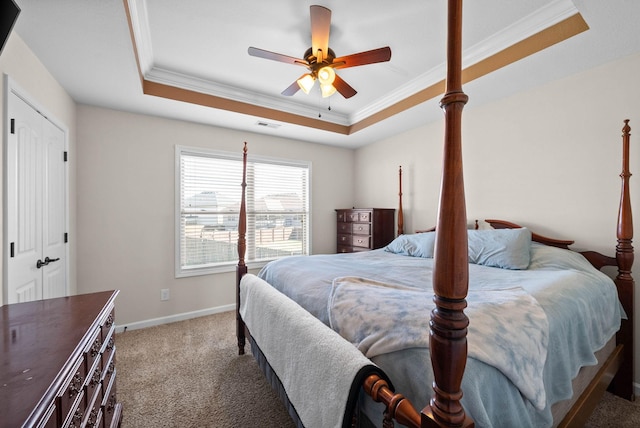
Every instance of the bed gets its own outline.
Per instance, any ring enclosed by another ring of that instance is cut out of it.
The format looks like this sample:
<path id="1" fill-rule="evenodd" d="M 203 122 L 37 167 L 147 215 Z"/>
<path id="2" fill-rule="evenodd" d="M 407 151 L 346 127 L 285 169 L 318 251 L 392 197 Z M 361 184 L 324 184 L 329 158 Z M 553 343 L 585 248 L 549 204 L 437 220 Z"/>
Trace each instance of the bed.
<path id="1" fill-rule="evenodd" d="M 632 242 L 633 233 L 629 189 L 629 148 L 630 128 L 626 120 L 623 129 L 622 187 L 614 258 L 590 251 L 579 253 L 568 250 L 572 242 L 544 237 L 510 222 L 489 219 L 485 230 L 468 230 L 462 172 L 461 117 L 467 98 L 461 88 L 461 0 L 449 0 L 446 92 L 441 102 L 445 115 L 444 161 L 438 219 L 434 232 L 400 235 L 387 248 L 368 252 L 281 259 L 266 266 L 257 277 L 248 273 L 244 262 L 246 213 L 242 203 L 239 227 L 237 282 L 237 332 L 239 353 L 244 353 L 245 339 L 249 336 L 253 353 L 273 385 L 285 386 L 279 392 L 300 427 L 309 417 L 321 426 L 334 426 L 322 421 L 324 402 L 346 401 L 337 409 L 323 413 L 342 413 L 337 426 L 368 424 L 390 427 L 394 421 L 411 427 L 472 426 L 581 426 L 606 388 L 627 399 L 633 399 L 633 305 L 634 281 L 630 273 L 634 258 Z M 283 329 L 274 346 L 282 356 L 264 353 L 255 338 L 275 325 Z M 341 386 L 342 373 L 329 383 L 323 378 L 343 365 L 352 372 L 347 383 Z M 311 360 L 331 359 L 338 353 L 338 358 L 329 369 L 316 369 Z M 615 281 L 598 271 L 606 266 L 618 267 Z M 336 342 L 337 350 L 317 358 L 325 344 Z M 401 188 L 398 231 L 402 231 Z M 298 381 L 288 379 L 290 373 L 300 374 Z M 247 305 L 251 303 L 260 314 L 256 316 Z M 265 295 L 250 296 L 263 288 Z M 365 313 L 353 311 L 358 307 L 366 308 Z M 282 334 L 296 339 L 282 341 Z M 358 366 L 346 367 L 358 360 Z"/>

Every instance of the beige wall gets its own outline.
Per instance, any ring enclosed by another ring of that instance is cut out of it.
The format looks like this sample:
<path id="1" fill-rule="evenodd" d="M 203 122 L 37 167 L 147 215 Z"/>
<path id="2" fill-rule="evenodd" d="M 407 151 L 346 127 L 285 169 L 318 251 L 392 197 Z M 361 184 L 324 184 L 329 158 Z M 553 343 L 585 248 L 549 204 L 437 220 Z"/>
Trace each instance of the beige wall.
<path id="1" fill-rule="evenodd" d="M 467 107 L 463 115 L 463 135 L 464 169 L 468 219 L 499 218 L 526 225 L 539 232 L 563 239 L 575 239 L 575 249 L 592 248 L 613 256 L 616 242 L 616 222 L 620 190 L 621 154 L 621 131 L 624 119 L 629 119 L 632 129 L 630 170 L 637 175 L 631 178 L 632 206 L 636 209 L 635 230 L 640 231 L 640 109 L 640 55 L 635 55 L 478 108 Z M 405 171 L 403 204 L 406 210 L 405 231 L 435 226 L 440 183 L 443 122 L 416 129 L 358 150 L 356 157 L 356 204 L 397 206 L 397 179 L 390 184 L 379 172 L 396 170 L 399 164 Z M 635 316 L 636 348 L 635 382 L 640 384 L 640 317 Z M 636 293 L 635 308 L 640 307 L 640 293 Z M 637 260 L 634 272 L 640 272 Z M 470 99 L 472 105 L 473 93 L 468 92 Z"/>
<path id="2" fill-rule="evenodd" d="M 76 273 L 75 266 L 76 254 L 75 250 L 76 232 L 75 224 L 76 220 L 75 176 L 76 128 L 76 104 L 25 44 L 16 32 L 12 32 L 0 56 L 0 74 L 9 76 L 26 94 L 33 102 L 37 103 L 54 123 L 65 126 L 68 130 L 69 172 L 69 270 L 69 278 L 70 290 L 72 294 L 76 294 Z M 4 110 L 5 88 L 3 75 L 3 82 L 0 91 L 0 97 L 3 101 L 0 105 L 0 127 L 2 131 L 3 145 L 5 136 Z M 4 160 L 0 151 L 0 164 L 4 170 Z M 0 249 L 0 257 L 3 257 L 4 245 Z M 4 178 L 4 172 L 0 176 L 0 183 Z M 0 270 L 4 276 L 4 268 L 0 265 Z M 0 294 L 0 305 L 3 304 L 1 292 Z M 0 210 L 0 219 L 5 210 Z"/>
<path id="3" fill-rule="evenodd" d="M 428 227 L 435 224 L 441 163 L 442 123 L 430 124 L 355 151 L 336 148 L 84 106 L 77 106 L 14 31 L 0 57 L 0 72 L 8 74 L 34 99 L 69 129 L 70 221 L 70 278 L 72 293 L 119 288 L 118 321 L 120 325 L 234 304 L 234 273 L 175 279 L 173 262 L 174 246 L 174 144 L 208 147 L 232 151 L 240 150 L 243 141 L 249 141 L 251 153 L 312 160 L 313 253 L 333 252 L 335 244 L 335 207 L 352 206 L 397 207 L 397 167 L 402 164 L 404 172 L 405 231 Z M 576 240 L 576 248 L 593 248 L 611 254 L 615 239 L 615 225 L 620 182 L 620 131 L 623 119 L 630 118 L 632 129 L 640 130 L 640 56 L 636 55 L 481 107 L 473 108 L 473 91 L 463 119 L 468 220 L 492 217 L 519 222 L 551 236 Z M 632 131 L 631 171 L 640 174 L 640 150 L 636 131 Z M 636 208 L 640 197 L 640 184 L 632 177 L 632 199 Z M 172 297 L 167 303 L 159 300 L 160 288 L 170 288 Z M 636 336 L 640 336 L 640 317 L 636 317 Z M 636 359 L 636 379 L 640 378 L 640 365 Z"/>
<path id="4" fill-rule="evenodd" d="M 218 308 L 227 308 L 235 303 L 235 272 L 176 279 L 174 274 L 175 146 L 181 145 L 239 152 L 247 140 L 249 153 L 312 161 L 312 240 L 314 253 L 335 252 L 335 207 L 351 206 L 353 198 L 353 151 L 339 148 L 241 132 L 81 105 L 78 109 L 78 182 L 77 189 L 78 213 L 78 291 L 86 292 L 115 288 L 121 289 L 117 307 L 117 323 L 121 326 L 141 321 Z M 170 301 L 160 301 L 160 291 L 163 287 L 170 289 Z"/>

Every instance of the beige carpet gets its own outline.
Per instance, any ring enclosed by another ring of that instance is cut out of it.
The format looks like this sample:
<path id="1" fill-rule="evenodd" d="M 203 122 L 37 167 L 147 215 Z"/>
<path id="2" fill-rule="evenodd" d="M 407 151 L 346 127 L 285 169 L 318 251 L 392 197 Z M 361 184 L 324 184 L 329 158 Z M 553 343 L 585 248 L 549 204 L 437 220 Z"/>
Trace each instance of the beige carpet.
<path id="1" fill-rule="evenodd" d="M 162 427 L 199 428 L 271 427 L 286 428 L 294 426 L 283 406 L 266 381 L 251 355 L 238 356 L 235 335 L 235 313 L 228 312 L 156 327 L 119 333 L 116 338 L 118 395 L 124 407 L 123 428 L 158 428 Z M 611 427 L 620 428 L 640 427 L 640 403 L 631 403 L 607 394 L 587 424 L 589 428 Z"/>

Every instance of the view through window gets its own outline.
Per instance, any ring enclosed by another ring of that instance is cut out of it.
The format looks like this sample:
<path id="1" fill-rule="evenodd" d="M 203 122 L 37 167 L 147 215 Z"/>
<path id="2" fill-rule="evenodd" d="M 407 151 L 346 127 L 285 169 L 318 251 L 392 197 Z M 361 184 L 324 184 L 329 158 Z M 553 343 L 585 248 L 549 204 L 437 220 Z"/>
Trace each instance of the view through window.
<path id="1" fill-rule="evenodd" d="M 242 174 L 242 155 L 182 147 L 177 147 L 177 175 L 179 220 L 176 229 L 178 247 L 176 276 L 183 276 L 215 272 L 236 264 L 238 259 L 237 246 Z M 249 156 L 247 164 L 246 194 L 247 212 L 247 252 L 244 259 L 247 263 L 265 261 L 291 255 L 305 255 L 309 253 L 309 163 L 295 161 Z"/>

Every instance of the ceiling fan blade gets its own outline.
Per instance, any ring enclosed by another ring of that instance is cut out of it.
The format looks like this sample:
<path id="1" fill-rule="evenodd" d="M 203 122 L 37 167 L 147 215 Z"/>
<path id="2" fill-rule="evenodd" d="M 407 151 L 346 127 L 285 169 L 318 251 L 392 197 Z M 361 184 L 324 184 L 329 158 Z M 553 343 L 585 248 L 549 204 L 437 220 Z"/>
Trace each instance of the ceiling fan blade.
<path id="1" fill-rule="evenodd" d="M 336 74 L 335 79 L 333 85 L 340 94 L 346 99 L 347 99 L 357 94 L 357 91 Z"/>
<path id="2" fill-rule="evenodd" d="M 389 61 L 391 57 L 391 50 L 388 46 L 386 47 L 340 57 L 334 59 L 332 63 L 344 63 L 334 66 L 335 69 L 359 66 L 369 64 Z"/>
<path id="3" fill-rule="evenodd" d="M 326 58 L 329 46 L 329 38 L 331 19 L 331 10 L 319 5 L 312 5 L 310 7 L 312 54 L 318 58 L 318 50 L 321 49 L 323 58 Z"/>
<path id="4" fill-rule="evenodd" d="M 287 87 L 281 94 L 285 96 L 293 96 L 300 88 L 300 87 L 296 79 L 289 87 Z M 299 78 L 299 79 L 305 76 L 307 74 L 303 75 Z"/>
<path id="5" fill-rule="evenodd" d="M 249 55 L 266 59 L 293 64 L 300 65 L 307 67 L 308 63 L 304 60 L 276 53 L 253 47 L 249 47 L 248 50 Z"/>

